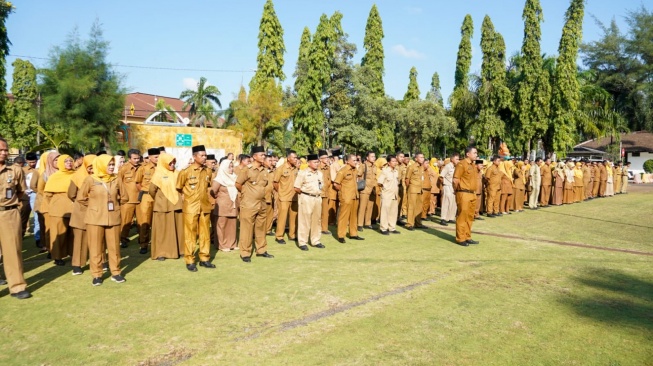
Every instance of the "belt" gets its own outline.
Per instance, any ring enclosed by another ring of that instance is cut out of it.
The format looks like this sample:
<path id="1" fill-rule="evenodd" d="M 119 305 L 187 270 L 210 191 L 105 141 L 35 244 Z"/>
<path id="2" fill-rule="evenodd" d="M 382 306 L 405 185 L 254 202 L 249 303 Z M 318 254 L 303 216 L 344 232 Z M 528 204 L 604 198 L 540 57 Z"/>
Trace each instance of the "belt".
<path id="1" fill-rule="evenodd" d="M 319 194 L 312 194 L 304 192 L 301 192 L 302 194 L 317 198 L 321 198 L 321 195 Z"/>
<path id="2" fill-rule="evenodd" d="M 468 193 L 475 194 L 477 193 L 471 190 L 466 190 L 460 189 L 456 191 L 457 193 L 461 192 L 464 193 Z"/>
<path id="3" fill-rule="evenodd" d="M 424 188 L 421 190 L 426 191 L 431 191 L 431 188 Z"/>
<path id="4" fill-rule="evenodd" d="M 11 206 L 0 206 L 0 211 L 7 211 L 15 209 L 19 208 L 18 207 L 18 205 L 15 205 Z"/>

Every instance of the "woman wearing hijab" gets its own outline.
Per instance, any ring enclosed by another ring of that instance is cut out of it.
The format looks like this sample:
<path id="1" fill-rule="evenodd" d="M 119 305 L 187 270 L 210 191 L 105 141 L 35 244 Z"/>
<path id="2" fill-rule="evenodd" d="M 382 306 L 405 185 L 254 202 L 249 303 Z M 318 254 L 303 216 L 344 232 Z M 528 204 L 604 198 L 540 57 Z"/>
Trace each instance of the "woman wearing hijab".
<path id="1" fill-rule="evenodd" d="M 35 187 L 32 189 L 36 192 L 36 196 L 33 209 L 39 224 L 39 232 L 40 238 L 36 242 L 37 247 L 41 248 L 40 253 L 46 252 L 49 245 L 49 240 L 45 225 L 45 218 L 41 211 L 40 205 L 43 200 L 43 195 L 44 183 L 41 187 L 40 183 L 43 179 L 45 173 L 47 162 L 47 158 L 50 152 L 44 152 L 41 156 L 38 162 L 38 167 L 32 176 L 32 180 L 30 182 L 30 186 Z"/>
<path id="2" fill-rule="evenodd" d="M 574 184 L 573 188 L 574 198 L 574 203 L 581 202 L 582 200 L 582 195 L 584 190 L 583 179 L 582 165 L 580 162 L 576 162 L 574 170 Z"/>
<path id="3" fill-rule="evenodd" d="M 154 198 L 152 225 L 151 258 L 161 261 L 168 259 L 178 259 L 184 250 L 184 231 L 183 216 L 182 212 L 183 204 L 180 194 L 175 187 L 177 179 L 178 173 L 175 169 L 176 160 L 174 156 L 166 153 L 161 153 L 149 187 L 149 195 Z"/>
<path id="4" fill-rule="evenodd" d="M 88 242 L 87 240 L 85 219 L 86 207 L 80 204 L 78 200 L 83 183 L 93 172 L 92 164 L 96 156 L 91 154 L 84 157 L 81 165 L 73 175 L 69 187 L 67 194 L 69 199 L 73 200 L 73 208 L 70 220 L 70 226 L 73 230 L 73 235 L 74 239 L 73 243 L 72 260 L 72 275 L 80 275 L 83 273 L 82 269 L 86 264 L 88 260 Z"/>
<path id="5" fill-rule="evenodd" d="M 573 189 L 575 176 L 574 173 L 574 166 L 572 162 L 569 162 L 565 167 L 565 177 L 566 177 L 564 185 L 563 204 L 570 204 L 574 202 Z"/>
<path id="6" fill-rule="evenodd" d="M 523 161 L 518 161 L 513 173 L 513 188 L 513 200 L 515 207 L 515 212 L 523 212 L 524 201 L 525 187 L 525 176 L 524 172 L 525 168 L 525 165 Z"/>
<path id="7" fill-rule="evenodd" d="M 605 192 L 605 197 L 609 197 L 614 195 L 614 191 L 613 166 L 612 162 L 607 162 L 606 170 L 607 172 L 607 178 Z"/>
<path id="8" fill-rule="evenodd" d="M 58 171 L 48 177 L 44 187 L 45 196 L 49 202 L 49 212 L 50 250 L 51 256 L 55 264 L 61 266 L 65 264 L 63 258 L 72 253 L 72 232 L 69 228 L 69 223 L 73 205 L 72 201 L 68 197 L 67 192 L 70 185 L 73 172 L 74 161 L 72 157 L 68 155 L 60 155 L 57 160 Z"/>
<path id="9" fill-rule="evenodd" d="M 429 164 L 430 171 L 429 172 L 429 177 L 431 180 L 431 187 L 430 198 L 429 215 L 433 216 L 436 213 L 438 197 L 440 193 L 440 188 L 438 185 L 439 179 L 439 175 L 438 158 L 431 158 Z"/>
<path id="10" fill-rule="evenodd" d="M 100 155 L 93 162 L 93 174 L 85 179 L 77 200 L 80 204 L 87 207 L 85 220 L 89 250 L 89 261 L 91 274 L 93 278 L 92 286 L 100 286 L 103 282 L 102 276 L 103 270 L 102 266 L 105 249 L 105 241 L 108 252 L 108 260 L 113 282 L 119 283 L 126 282 L 120 271 L 120 226 L 121 222 L 120 209 L 121 192 L 115 169 L 115 164 L 113 156 L 107 155 Z"/>
<path id="11" fill-rule="evenodd" d="M 564 171 L 564 163 L 560 162 L 557 165 L 553 175 L 554 181 L 554 186 L 553 205 L 559 206 L 563 204 L 564 185 L 566 178 Z"/>
<path id="12" fill-rule="evenodd" d="M 212 184 L 211 193 L 216 199 L 216 204 L 219 208 L 218 213 L 217 230 L 219 250 L 227 252 L 238 249 L 236 234 L 237 230 L 237 224 L 238 208 L 240 204 L 238 197 L 238 191 L 235 185 L 237 176 L 233 172 L 233 163 L 229 160 L 225 160 L 220 164 L 217 175 Z"/>
<path id="13" fill-rule="evenodd" d="M 500 204 L 499 211 L 505 215 L 509 214 L 510 200 L 514 198 L 512 197 L 513 191 L 513 180 L 511 172 L 512 164 L 511 160 L 507 160 L 500 163 L 499 169 L 502 174 L 501 179 L 501 189 Z"/>

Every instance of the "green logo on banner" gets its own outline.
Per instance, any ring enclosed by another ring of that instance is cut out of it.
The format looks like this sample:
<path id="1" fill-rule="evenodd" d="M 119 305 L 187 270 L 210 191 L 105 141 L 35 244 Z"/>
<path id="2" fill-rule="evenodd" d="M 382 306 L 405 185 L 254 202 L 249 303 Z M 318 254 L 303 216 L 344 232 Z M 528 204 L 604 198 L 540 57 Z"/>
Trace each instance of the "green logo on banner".
<path id="1" fill-rule="evenodd" d="M 176 134 L 176 146 L 181 147 L 191 147 L 192 145 L 192 135 L 190 134 Z"/>

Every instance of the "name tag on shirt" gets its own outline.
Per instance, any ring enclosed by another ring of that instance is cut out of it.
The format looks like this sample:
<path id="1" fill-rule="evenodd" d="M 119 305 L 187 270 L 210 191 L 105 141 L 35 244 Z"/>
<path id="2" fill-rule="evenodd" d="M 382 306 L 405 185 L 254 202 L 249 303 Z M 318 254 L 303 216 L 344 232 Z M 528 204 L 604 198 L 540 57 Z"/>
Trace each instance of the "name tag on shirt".
<path id="1" fill-rule="evenodd" d="M 13 189 L 11 188 L 7 188 L 6 191 L 5 197 L 6 199 L 10 199 L 13 198 Z"/>

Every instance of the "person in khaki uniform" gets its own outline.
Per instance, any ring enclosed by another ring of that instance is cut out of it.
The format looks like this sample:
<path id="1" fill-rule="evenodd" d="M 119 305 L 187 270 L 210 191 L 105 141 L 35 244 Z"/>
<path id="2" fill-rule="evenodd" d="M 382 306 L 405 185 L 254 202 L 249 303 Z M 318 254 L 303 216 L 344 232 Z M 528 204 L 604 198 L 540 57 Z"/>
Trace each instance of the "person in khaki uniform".
<path id="1" fill-rule="evenodd" d="M 322 234 L 329 235 L 332 233 L 328 230 L 328 226 L 331 220 L 329 202 L 329 194 L 331 189 L 332 183 L 330 172 L 330 161 L 326 150 L 318 150 L 319 164 L 319 169 L 322 174 L 323 182 L 321 193 L 322 202 L 321 209 L 321 228 Z"/>
<path id="2" fill-rule="evenodd" d="M 598 196 L 601 197 L 605 197 L 605 193 L 606 189 L 608 176 L 607 171 L 608 162 L 609 161 L 605 160 L 601 163 L 601 162 L 598 163 L 599 171 L 599 181 Z"/>
<path id="3" fill-rule="evenodd" d="M 119 283 L 126 282 L 120 271 L 120 226 L 121 222 L 120 211 L 121 195 L 125 194 L 117 177 L 114 173 L 115 164 L 113 156 L 101 155 L 96 158 L 93 163 L 93 174 L 85 179 L 77 200 L 81 205 L 87 208 L 84 220 L 86 227 L 89 250 L 89 259 L 90 271 L 93 278 L 92 285 L 97 286 L 102 285 L 103 261 L 105 248 L 108 252 L 108 260 L 113 282 Z"/>
<path id="4" fill-rule="evenodd" d="M 93 163 L 97 155 L 91 155 L 84 156 L 82 164 L 73 175 L 69 187 L 67 194 L 69 199 L 73 201 L 72 213 L 70 219 L 70 227 L 72 228 L 74 241 L 73 240 L 72 263 L 72 275 L 78 275 L 83 274 L 82 268 L 87 264 L 89 251 L 85 220 L 86 206 L 81 205 L 78 201 L 81 196 L 81 189 L 84 182 L 93 172 Z"/>
<path id="5" fill-rule="evenodd" d="M 45 195 L 48 199 L 49 203 L 49 208 L 50 252 L 55 264 L 61 266 L 66 265 L 63 259 L 72 253 L 73 239 L 72 231 L 69 225 L 70 218 L 73 207 L 73 203 L 68 197 L 67 192 L 74 172 L 73 167 L 74 161 L 70 155 L 60 155 L 57 160 L 58 171 L 48 178 L 44 188 Z"/>
<path id="6" fill-rule="evenodd" d="M 622 180 L 621 193 L 625 194 L 627 193 L 628 183 L 628 171 L 630 167 L 631 164 L 632 163 L 628 162 L 623 166 L 622 171 Z"/>
<path id="7" fill-rule="evenodd" d="M 217 267 L 210 262 L 210 215 L 212 208 L 208 196 L 208 188 L 211 183 L 211 172 L 205 167 L 206 157 L 206 150 L 204 145 L 192 146 L 193 163 L 178 174 L 176 189 L 183 194 L 184 240 L 184 258 L 187 270 L 197 273 L 197 268 L 195 264 L 195 257 L 196 245 L 199 237 L 199 266 L 212 269 Z"/>
<path id="8" fill-rule="evenodd" d="M 430 203 L 429 208 L 428 214 L 432 216 L 435 215 L 438 203 L 438 197 L 440 194 L 441 190 L 438 184 L 440 175 L 438 163 L 438 158 L 431 158 L 429 166 L 429 177 L 431 181 Z"/>
<path id="9" fill-rule="evenodd" d="M 33 220 L 32 224 L 33 228 L 34 238 L 36 242 L 36 246 L 40 248 L 40 225 L 36 211 L 37 184 L 38 182 L 39 176 L 37 168 L 37 155 L 31 152 L 26 154 L 26 158 L 27 166 L 23 169 L 24 171 L 27 189 L 26 194 L 28 197 L 30 205 L 30 210 L 34 212 L 32 219 Z"/>
<path id="10" fill-rule="evenodd" d="M 267 210 L 265 200 L 265 192 L 266 188 L 271 182 L 265 162 L 265 150 L 263 146 L 253 146 L 251 152 L 252 164 L 246 169 L 242 169 L 239 173 L 236 179 L 235 186 L 242 195 L 240 210 L 240 235 L 239 242 L 240 256 L 243 262 L 250 263 L 253 250 L 251 242 L 255 241 L 256 257 L 273 258 L 275 257 L 267 252 L 267 244 L 265 232 L 266 218 Z"/>
<path id="11" fill-rule="evenodd" d="M 423 191 L 422 196 L 422 208 L 421 219 L 423 220 L 427 219 L 431 205 L 431 195 L 433 180 L 434 171 L 430 167 L 430 162 L 426 159 L 423 164 L 424 169 L 426 178 L 422 182 L 422 187 Z"/>
<path id="12" fill-rule="evenodd" d="M 397 160 L 397 164 L 396 169 L 398 173 L 399 184 L 399 188 L 398 195 L 399 193 L 398 206 L 398 219 L 406 216 L 406 202 L 405 198 L 406 192 L 406 187 L 404 183 L 405 179 L 405 175 L 407 170 L 407 166 L 405 163 L 405 154 L 402 152 L 396 152 L 395 156 Z"/>
<path id="13" fill-rule="evenodd" d="M 501 162 L 500 156 L 493 156 L 492 163 L 487 169 L 485 175 L 486 189 L 487 201 L 486 205 L 487 217 L 495 217 L 500 216 L 499 209 L 501 189 L 501 180 L 502 174 L 498 167 Z"/>
<path id="14" fill-rule="evenodd" d="M 371 222 L 374 205 L 376 201 L 376 165 L 375 167 L 376 156 L 374 152 L 368 151 L 365 156 L 365 162 L 358 167 L 358 180 L 365 180 L 365 188 L 359 192 L 358 226 L 358 231 L 362 231 L 364 227 L 372 230 Z"/>
<path id="15" fill-rule="evenodd" d="M 275 234 L 270 235 L 275 217 L 275 193 L 273 184 L 267 184 L 265 191 L 266 213 L 266 235 L 271 236 Z M 268 176 L 272 177 L 274 176 L 275 168 L 274 160 L 272 155 L 266 155 L 264 165 L 268 171 Z"/>
<path id="16" fill-rule="evenodd" d="M 383 167 L 377 179 L 377 183 L 380 191 L 381 200 L 380 217 L 380 230 L 382 235 L 397 234 L 401 233 L 396 230 L 396 225 L 398 217 L 399 197 L 399 171 L 396 169 L 398 164 L 397 159 L 393 154 L 386 157 L 387 165 Z"/>
<path id="17" fill-rule="evenodd" d="M 118 171 L 118 179 L 125 188 L 127 201 L 121 203 L 121 247 L 126 248 L 129 242 L 129 233 L 132 227 L 134 216 L 136 216 L 138 228 L 143 221 L 143 215 L 141 210 L 136 210 L 139 203 L 139 189 L 136 180 L 140 167 L 140 151 L 134 149 L 130 149 L 127 154 L 128 158 L 128 162 L 121 167 Z"/>
<path id="18" fill-rule="evenodd" d="M 622 187 L 622 173 L 623 169 L 622 162 L 620 161 L 615 165 L 614 172 L 614 193 L 617 194 L 621 193 Z"/>
<path id="19" fill-rule="evenodd" d="M 39 181 L 37 187 L 37 204 L 38 212 L 43 216 L 43 224 L 41 227 L 44 246 L 49 253 L 51 241 L 50 238 L 50 217 L 49 213 L 50 207 L 50 198 L 45 191 L 45 186 L 48 179 L 51 175 L 55 174 L 58 169 L 57 166 L 57 162 L 60 154 L 54 151 L 49 153 L 44 153 L 41 158 L 43 162 L 43 173 L 39 168 L 40 174 Z M 50 255 L 47 257 L 51 257 L 51 253 Z"/>
<path id="20" fill-rule="evenodd" d="M 525 169 L 523 161 L 518 161 L 516 167 L 513 171 L 512 175 L 513 179 L 513 193 L 515 205 L 515 212 L 522 212 L 524 207 L 525 183 L 526 182 L 525 175 Z"/>
<path id="21" fill-rule="evenodd" d="M 551 159 L 547 157 L 545 161 L 540 167 L 541 180 L 540 201 L 540 206 L 545 207 L 549 206 L 550 201 L 551 197 L 552 185 Z"/>
<path id="22" fill-rule="evenodd" d="M 426 228 L 422 225 L 421 216 L 423 204 L 423 180 L 428 179 L 425 175 L 424 162 L 424 155 L 418 152 L 415 156 L 414 163 L 408 166 L 404 183 L 407 188 L 407 214 L 406 229 L 411 231 L 416 228 Z"/>
<path id="23" fill-rule="evenodd" d="M 477 171 L 477 179 L 478 181 L 476 187 L 476 205 L 474 217 L 474 220 L 485 220 L 480 216 L 483 208 L 484 196 L 483 180 L 484 160 L 475 160 L 475 164 Z M 523 200 L 522 203 L 523 206 Z"/>
<path id="24" fill-rule="evenodd" d="M 31 196 L 33 192 L 30 188 L 29 182 L 35 170 L 35 155 L 26 154 L 27 161 L 21 157 L 15 159 L 14 164 L 19 166 L 23 171 L 23 175 L 26 180 L 26 186 L 27 188 L 21 200 L 21 210 L 20 210 L 22 234 L 24 238 L 29 226 L 29 217 L 32 211 L 31 202 Z M 28 159 L 33 157 L 33 160 Z"/>
<path id="25" fill-rule="evenodd" d="M 208 193 L 208 197 L 212 208 L 210 216 L 211 229 L 210 232 L 210 239 L 211 243 L 215 246 L 216 250 L 219 249 L 217 238 L 217 231 L 216 229 L 218 217 L 218 208 L 214 198 L 211 194 L 211 184 L 209 184 Z M 214 180 L 217 174 L 217 165 L 218 163 L 214 154 L 208 154 L 207 159 L 205 165 L 207 169 L 211 172 L 211 182 Z"/>
<path id="26" fill-rule="evenodd" d="M 211 193 L 215 198 L 218 209 L 218 219 L 216 224 L 217 234 L 218 249 L 224 252 L 230 252 L 238 249 L 237 234 L 237 221 L 240 202 L 240 196 L 235 185 L 237 177 L 233 172 L 233 165 L 232 161 L 225 159 L 220 163 L 217 174 L 212 183 Z M 270 212 L 270 206 L 266 212 Z M 266 186 L 266 195 L 268 190 Z"/>
<path id="27" fill-rule="evenodd" d="M 358 235 L 358 214 L 357 214 L 359 199 L 359 193 L 357 187 L 357 167 L 356 169 L 357 157 L 353 154 L 348 154 L 346 160 L 346 165 L 339 170 L 333 182 L 334 188 L 338 191 L 339 203 L 340 206 L 337 227 L 337 234 L 339 243 L 345 243 L 345 235 L 349 230 L 349 238 L 355 240 L 365 240 Z"/>
<path id="28" fill-rule="evenodd" d="M 329 174 L 330 186 L 328 191 L 329 207 L 329 225 L 337 225 L 337 217 L 339 201 L 338 198 L 338 192 L 333 184 L 339 170 L 343 167 L 344 163 L 340 157 L 341 151 L 340 149 L 332 150 L 333 161 L 330 165 Z M 322 233 L 328 235 L 328 233 Z M 324 178 L 325 180 L 328 178 Z"/>
<path id="29" fill-rule="evenodd" d="M 274 177 L 274 188 L 279 194 L 280 207 L 277 219 L 276 235 L 276 242 L 279 244 L 286 244 L 284 237 L 286 223 L 289 219 L 289 229 L 288 236 L 289 240 L 296 240 L 297 206 L 297 195 L 293 187 L 298 172 L 297 165 L 297 155 L 295 151 L 290 150 L 287 155 L 285 163 L 280 167 L 276 169 Z"/>
<path id="30" fill-rule="evenodd" d="M 317 154 L 309 154 L 306 159 L 308 164 L 307 169 L 299 171 L 294 183 L 294 188 L 298 195 L 298 247 L 303 251 L 307 251 L 309 242 L 311 246 L 318 248 L 324 248 L 320 241 L 322 228 L 322 195 L 324 184 L 322 172 L 318 169 L 320 162 Z"/>
<path id="31" fill-rule="evenodd" d="M 20 205 L 21 199 L 24 194 L 26 187 L 22 169 L 12 166 L 7 166 L 8 150 L 9 150 L 7 141 L 0 137 L 0 251 L 4 265 L 4 269 L 9 289 L 11 296 L 20 299 L 25 299 L 31 297 L 30 292 L 26 290 L 26 283 L 23 273 L 22 242 L 21 230 Z"/>
<path id="32" fill-rule="evenodd" d="M 592 178 L 592 174 L 587 160 L 582 158 L 581 163 L 581 168 L 583 176 L 582 200 L 586 201 L 590 199 L 591 197 Z"/>
<path id="33" fill-rule="evenodd" d="M 477 244 L 480 242 L 472 240 L 471 234 L 476 204 L 476 194 L 478 178 L 477 177 L 478 171 L 474 164 L 477 157 L 477 150 L 472 147 L 467 147 L 465 153 L 465 158 L 457 164 L 454 173 L 454 188 L 456 192 L 457 213 L 456 222 L 456 242 L 462 246 L 467 246 L 470 244 Z"/>
<path id="34" fill-rule="evenodd" d="M 180 194 L 176 188 L 176 184 L 179 173 L 175 169 L 176 158 L 168 153 L 160 153 L 156 169 L 149 186 L 149 195 L 154 199 L 152 225 L 152 238 L 150 259 L 162 261 L 168 258 L 172 259 L 176 259 L 183 255 L 185 246 L 184 229 L 183 202 Z"/>
<path id="35" fill-rule="evenodd" d="M 450 223 L 455 223 L 456 214 L 457 210 L 455 194 L 455 190 L 453 186 L 453 174 L 455 170 L 455 166 L 459 163 L 460 157 L 458 153 L 454 153 L 451 158 L 445 160 L 445 164 L 441 172 L 442 182 L 442 196 L 441 211 L 440 215 L 441 219 L 440 224 L 446 226 Z"/>
<path id="36" fill-rule="evenodd" d="M 137 208 L 140 212 L 142 219 L 139 228 L 139 238 L 140 254 L 146 254 L 148 249 L 148 245 L 150 241 L 154 199 L 149 194 L 149 186 L 157 165 L 160 152 L 160 148 L 150 148 L 148 150 L 149 162 L 142 165 L 138 171 L 136 177 L 136 183 L 139 190 L 140 201 Z M 125 247 L 123 242 L 123 248 Z"/>

